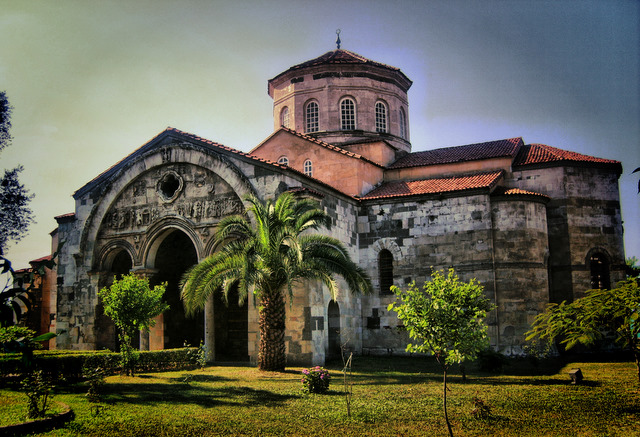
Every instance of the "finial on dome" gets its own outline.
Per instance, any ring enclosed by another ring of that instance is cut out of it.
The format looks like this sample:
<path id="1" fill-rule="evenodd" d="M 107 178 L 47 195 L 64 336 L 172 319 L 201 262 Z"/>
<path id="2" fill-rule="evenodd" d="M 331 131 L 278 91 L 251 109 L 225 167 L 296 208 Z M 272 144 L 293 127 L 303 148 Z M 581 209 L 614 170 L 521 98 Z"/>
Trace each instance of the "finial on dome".
<path id="1" fill-rule="evenodd" d="M 337 38 L 336 43 L 338 51 L 340 49 L 341 43 L 340 36 L 341 30 L 339 29 L 336 30 Z"/>

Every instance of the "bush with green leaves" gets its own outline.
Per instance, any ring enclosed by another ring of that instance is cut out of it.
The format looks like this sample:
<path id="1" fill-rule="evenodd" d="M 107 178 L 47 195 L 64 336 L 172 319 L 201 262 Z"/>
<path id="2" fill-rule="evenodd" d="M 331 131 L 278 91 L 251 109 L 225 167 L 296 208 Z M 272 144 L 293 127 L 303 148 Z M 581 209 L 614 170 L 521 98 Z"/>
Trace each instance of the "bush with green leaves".
<path id="1" fill-rule="evenodd" d="M 161 300 L 166 288 L 166 283 L 150 288 L 148 279 L 139 276 L 132 272 L 120 279 L 116 279 L 110 287 L 102 289 L 97 293 L 104 306 L 104 313 L 112 319 L 117 329 L 121 345 L 123 369 L 127 374 L 133 375 L 138 355 L 132 346 L 132 340 L 138 331 L 148 331 L 155 323 L 154 318 L 170 307 Z"/>
<path id="2" fill-rule="evenodd" d="M 329 388 L 331 377 L 328 370 L 320 366 L 316 366 L 311 368 L 306 368 L 302 370 L 302 377 L 301 381 L 303 386 L 302 389 L 304 393 L 325 393 Z"/>
<path id="3" fill-rule="evenodd" d="M 86 397 L 89 402 L 96 403 L 101 401 L 100 393 L 101 389 L 104 385 L 106 381 L 106 372 L 103 368 L 99 367 L 85 367 L 83 371 L 83 375 L 89 387 L 87 392 Z"/>
<path id="4" fill-rule="evenodd" d="M 640 277 L 626 279 L 618 283 L 616 288 L 609 290 L 596 289 L 586 291 L 585 296 L 570 303 L 550 304 L 545 311 L 537 316 L 531 329 L 526 335 L 528 341 L 534 340 L 551 341 L 561 339 L 559 343 L 569 349 L 579 344 L 589 346 L 609 336 L 613 336 L 613 341 L 621 347 L 632 351 L 636 364 L 638 381 L 640 385 Z"/>
<path id="5" fill-rule="evenodd" d="M 50 379 L 46 377 L 43 372 L 40 370 L 31 373 L 24 378 L 22 385 L 27 397 L 27 414 L 29 418 L 39 418 L 45 416 L 49 401 L 51 397 L 51 392 L 53 385 Z"/>

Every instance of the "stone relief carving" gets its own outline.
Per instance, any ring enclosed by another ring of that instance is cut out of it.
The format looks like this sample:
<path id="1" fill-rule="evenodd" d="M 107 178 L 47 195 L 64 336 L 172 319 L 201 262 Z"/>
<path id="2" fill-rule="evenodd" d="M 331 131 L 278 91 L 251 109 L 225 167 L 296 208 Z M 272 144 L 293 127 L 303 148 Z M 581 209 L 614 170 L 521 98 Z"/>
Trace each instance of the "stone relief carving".
<path id="1" fill-rule="evenodd" d="M 216 174 L 201 167 L 188 164 L 175 164 L 156 168 L 143 175 L 122 192 L 104 217 L 100 234 L 101 238 L 107 238 L 109 233 L 127 231 L 144 232 L 146 227 L 165 216 L 179 216 L 190 220 L 199 226 L 206 226 L 227 215 L 240 214 L 244 211 L 242 202 L 229 185 Z"/>
<path id="2" fill-rule="evenodd" d="M 242 213 L 243 209 L 242 202 L 237 198 L 225 197 L 212 200 L 205 200 L 185 201 L 174 204 L 170 211 L 177 215 L 196 221 L 207 219 L 217 219 L 227 215 L 238 214 Z M 137 207 L 133 206 L 114 209 L 107 214 L 103 223 L 108 228 L 114 230 L 124 230 L 133 229 L 146 226 L 155 221 L 158 217 L 172 214 L 167 214 L 166 208 L 156 207 Z"/>

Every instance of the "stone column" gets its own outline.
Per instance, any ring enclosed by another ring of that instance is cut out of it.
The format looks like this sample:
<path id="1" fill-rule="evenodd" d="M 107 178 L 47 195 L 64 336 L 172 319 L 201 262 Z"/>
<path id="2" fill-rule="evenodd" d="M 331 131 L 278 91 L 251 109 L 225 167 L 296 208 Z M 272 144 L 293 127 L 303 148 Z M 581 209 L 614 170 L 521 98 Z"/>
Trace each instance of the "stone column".
<path id="1" fill-rule="evenodd" d="M 140 350 L 143 351 L 149 351 L 149 331 L 140 331 Z"/>
<path id="2" fill-rule="evenodd" d="M 206 303 L 205 308 L 205 338 L 206 358 L 207 362 L 215 362 L 215 331 L 214 308 L 214 298 L 215 297 L 211 296 Z"/>
<path id="3" fill-rule="evenodd" d="M 140 331 L 139 337 L 139 341 L 140 345 L 139 350 L 144 351 L 150 351 L 150 335 L 149 331 Z M 146 278 L 150 280 L 152 276 L 156 274 L 158 271 L 157 269 L 141 268 L 135 268 L 131 271 L 141 277 Z"/>

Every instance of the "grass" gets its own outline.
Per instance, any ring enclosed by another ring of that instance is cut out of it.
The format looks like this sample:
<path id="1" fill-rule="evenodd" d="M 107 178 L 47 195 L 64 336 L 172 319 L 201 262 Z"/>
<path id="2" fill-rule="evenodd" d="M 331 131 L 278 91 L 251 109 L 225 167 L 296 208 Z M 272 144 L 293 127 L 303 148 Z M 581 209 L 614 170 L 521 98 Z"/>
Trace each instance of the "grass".
<path id="1" fill-rule="evenodd" d="M 54 436 L 82 435 L 105 436 L 179 435 L 183 436 L 220 435 L 290 435 L 345 436 L 446 435 L 446 429 L 442 412 L 442 376 L 437 364 L 427 359 L 355 357 L 354 362 L 354 385 L 351 418 L 347 417 L 340 366 L 328 366 L 333 377 L 329 393 L 322 395 L 306 395 L 301 392 L 300 368 L 292 368 L 283 373 L 265 373 L 249 367 L 209 367 L 202 370 L 148 374 L 133 377 L 109 376 L 103 390 L 103 402 L 96 406 L 85 399 L 86 384 L 78 384 L 59 388 L 53 399 L 70 405 L 77 415 L 66 427 L 46 434 Z M 640 436 L 640 399 L 635 364 L 628 362 L 589 363 L 574 362 L 564 366 L 548 366 L 535 371 L 512 363 L 500 375 L 477 372 L 472 366 L 465 384 L 456 373 L 450 378 L 449 411 L 455 435 L 462 436 Z M 24 395 L 9 387 L 0 390 L 0 425 L 19 416 L 17 405 L 24 410 Z M 491 417 L 483 420 L 473 418 L 474 397 L 490 405 Z M 583 385 L 571 386 L 567 371 L 580 366 L 586 378 Z"/>

